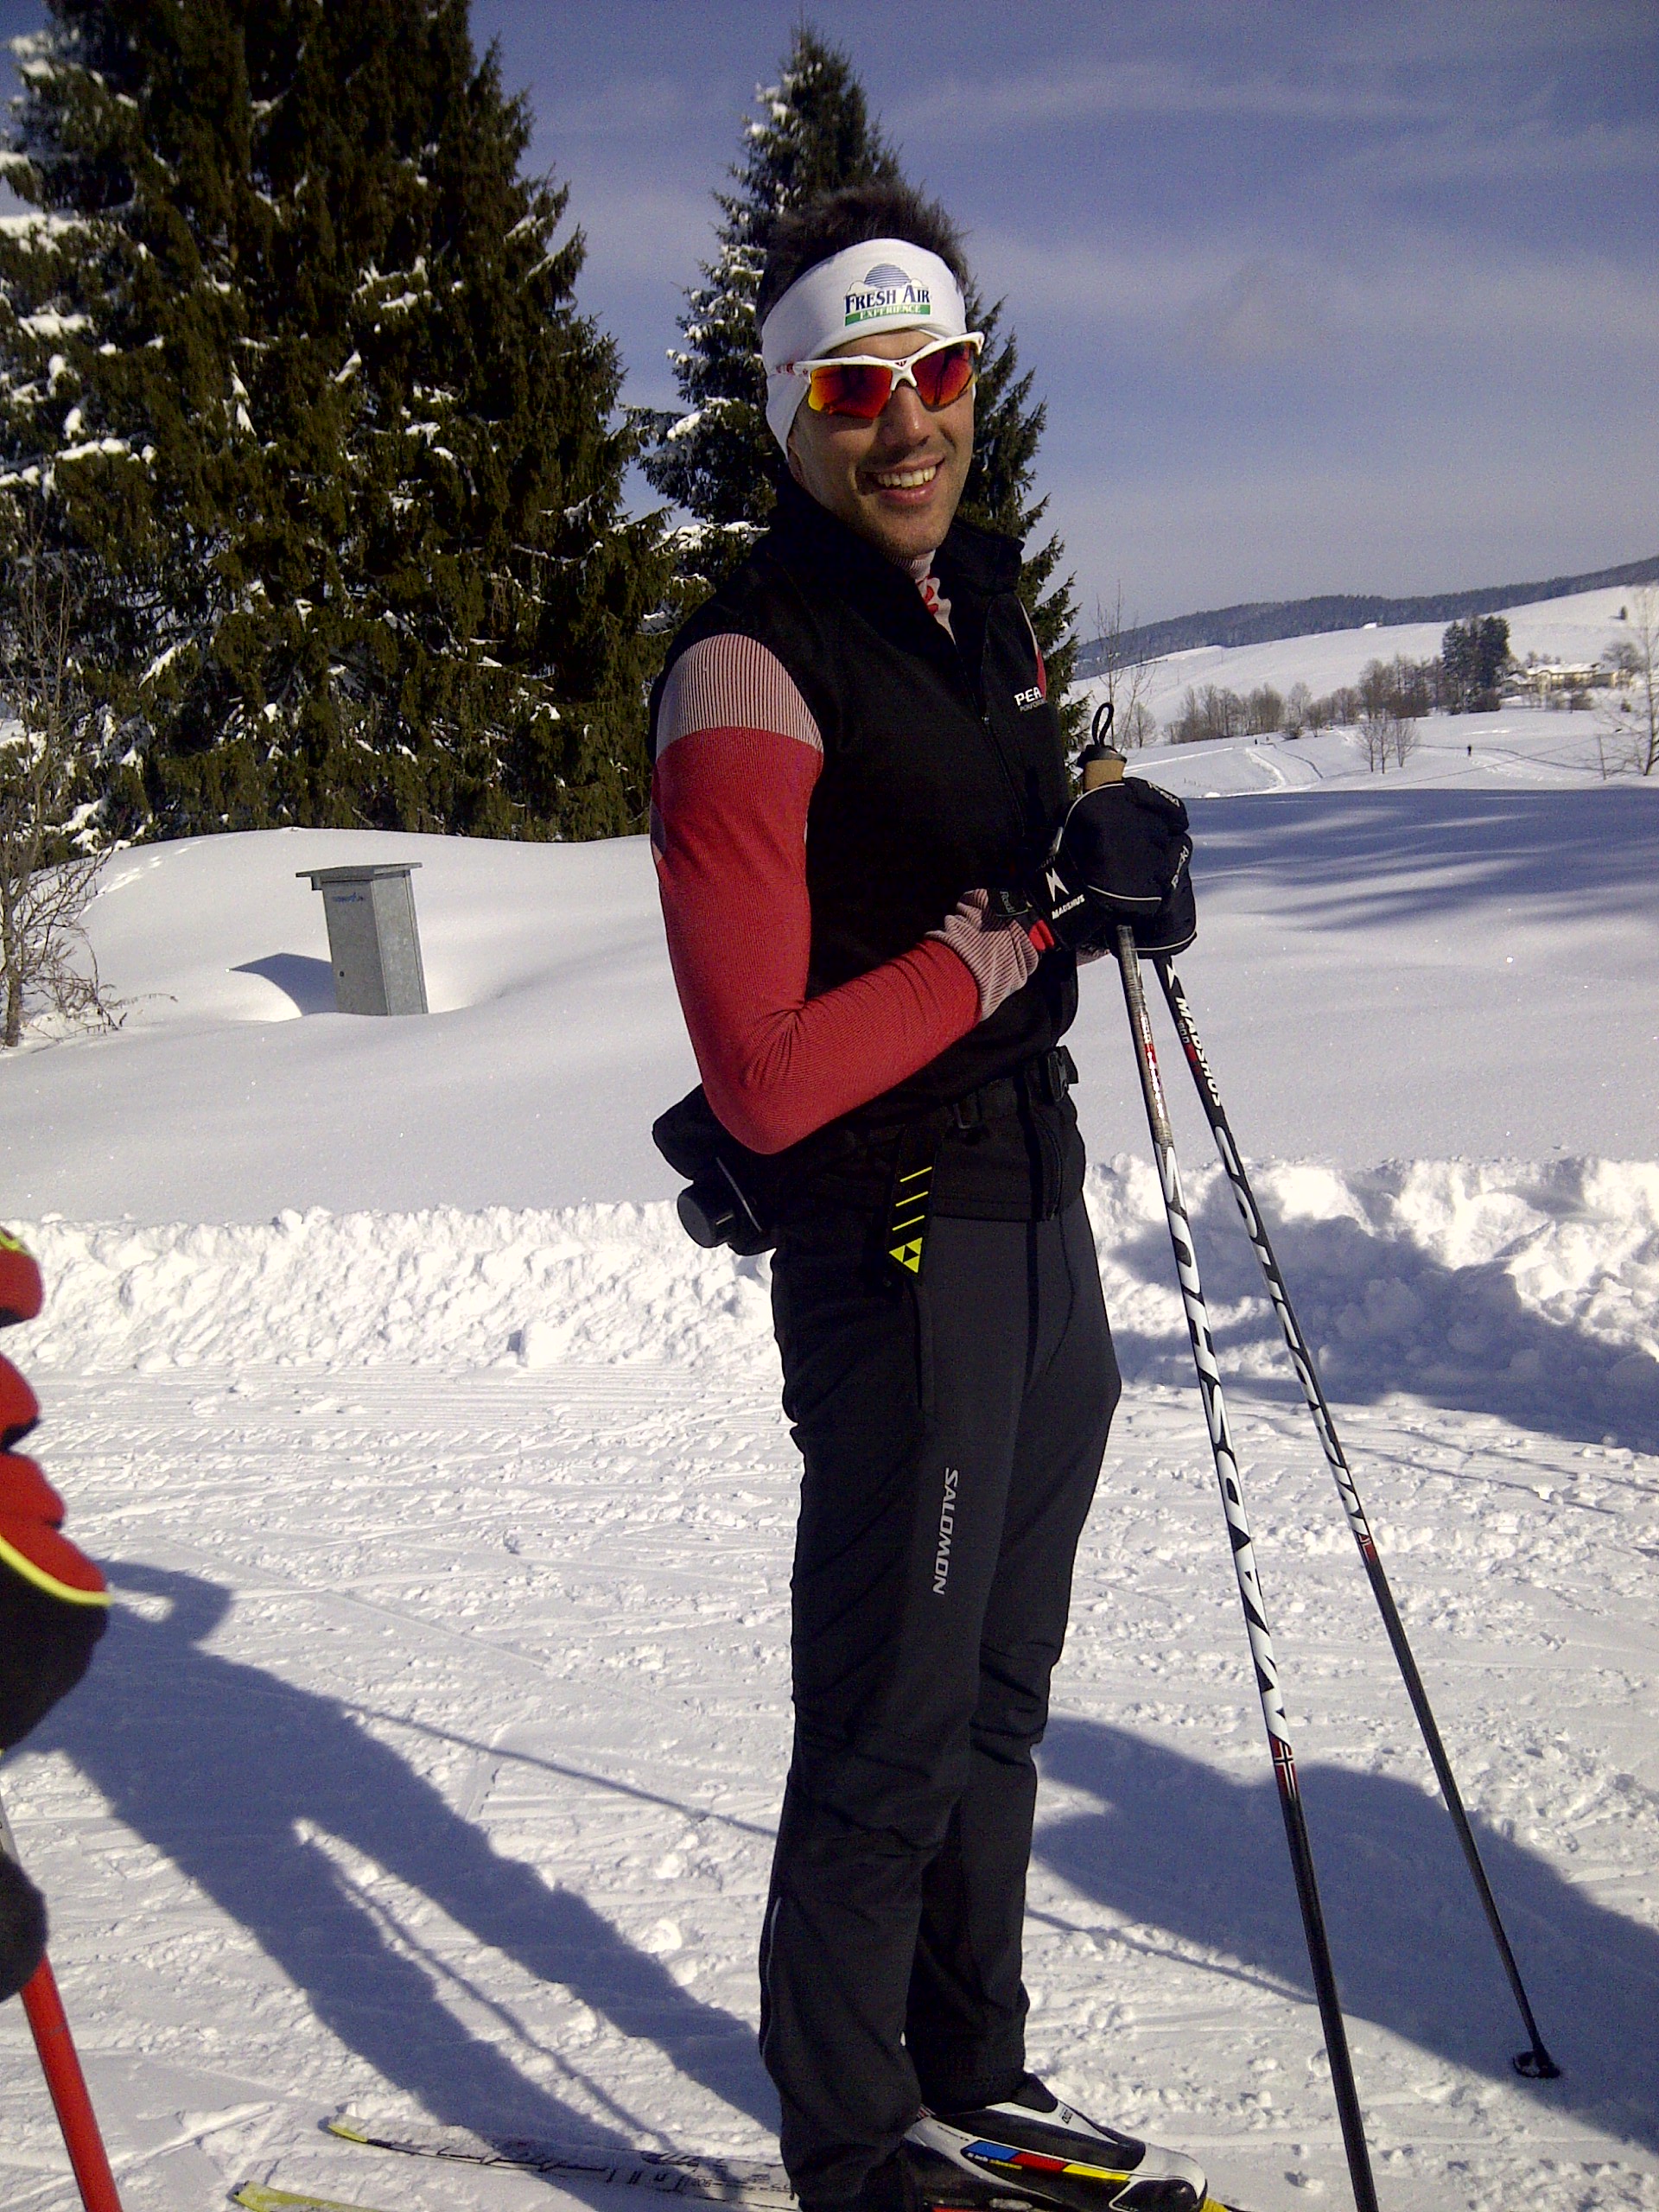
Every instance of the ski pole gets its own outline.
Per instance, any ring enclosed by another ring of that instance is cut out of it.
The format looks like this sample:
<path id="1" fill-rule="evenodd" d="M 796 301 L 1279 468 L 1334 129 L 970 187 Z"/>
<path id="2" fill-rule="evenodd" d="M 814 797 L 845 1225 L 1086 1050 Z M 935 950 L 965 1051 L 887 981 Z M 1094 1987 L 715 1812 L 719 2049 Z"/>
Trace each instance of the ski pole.
<path id="1" fill-rule="evenodd" d="M 65 2143 L 85 2212 L 122 2212 L 119 2197 L 62 2003 L 48 1961 L 44 1956 L 20 1994 Z M 15 1864 L 22 1866 L 3 1807 L 0 1804 L 0 1848 Z"/>
<path id="2" fill-rule="evenodd" d="M 1133 931 L 1121 925 L 1116 932 L 1117 957 L 1181 1294 L 1212 1450 L 1285 1829 L 1357 2211 L 1376 2212 L 1376 2199 L 1358 2096 L 1323 1914 L 1280 1682 L 1216 1356 L 1190 1228 Z"/>
<path id="3" fill-rule="evenodd" d="M 1224 1166 L 1280 1321 L 1292 1363 L 1357 1544 L 1433 1766 L 1531 2046 L 1513 2057 L 1516 2070 L 1528 2079 L 1556 2079 L 1560 2070 L 1542 2040 L 1493 1895 L 1454 1776 L 1313 1360 L 1312 1351 L 1300 1326 L 1179 976 L 1167 956 L 1154 962 Z"/>

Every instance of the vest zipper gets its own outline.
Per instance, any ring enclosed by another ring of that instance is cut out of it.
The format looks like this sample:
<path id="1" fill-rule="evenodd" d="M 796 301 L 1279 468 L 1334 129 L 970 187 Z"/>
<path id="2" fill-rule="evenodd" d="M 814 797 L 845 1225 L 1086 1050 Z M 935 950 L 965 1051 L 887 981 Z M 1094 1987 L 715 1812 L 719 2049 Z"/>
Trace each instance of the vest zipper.
<path id="1" fill-rule="evenodd" d="M 988 710 L 978 707 L 978 699 L 959 645 L 951 633 L 947 633 L 963 683 L 978 712 L 979 722 L 998 765 L 1011 803 L 1014 829 L 1022 849 L 1028 834 L 1025 808 L 1019 785 L 995 730 Z M 988 609 L 986 626 L 988 636 Z"/>

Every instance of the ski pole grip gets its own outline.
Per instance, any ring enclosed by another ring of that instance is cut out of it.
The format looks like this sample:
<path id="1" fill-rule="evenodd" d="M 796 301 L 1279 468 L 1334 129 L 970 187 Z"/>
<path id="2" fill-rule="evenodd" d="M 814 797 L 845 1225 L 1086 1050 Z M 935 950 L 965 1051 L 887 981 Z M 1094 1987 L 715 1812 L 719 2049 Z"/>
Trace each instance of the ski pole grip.
<path id="1" fill-rule="evenodd" d="M 1091 743 L 1081 754 L 1079 763 L 1084 792 L 1122 781 L 1126 766 L 1125 756 L 1111 747 L 1103 743 Z"/>
<path id="2" fill-rule="evenodd" d="M 1097 707 L 1091 723 L 1090 741 L 1079 756 L 1082 791 L 1086 793 L 1104 785 L 1122 781 L 1127 758 L 1109 742 L 1115 720 L 1115 702 L 1109 699 Z"/>

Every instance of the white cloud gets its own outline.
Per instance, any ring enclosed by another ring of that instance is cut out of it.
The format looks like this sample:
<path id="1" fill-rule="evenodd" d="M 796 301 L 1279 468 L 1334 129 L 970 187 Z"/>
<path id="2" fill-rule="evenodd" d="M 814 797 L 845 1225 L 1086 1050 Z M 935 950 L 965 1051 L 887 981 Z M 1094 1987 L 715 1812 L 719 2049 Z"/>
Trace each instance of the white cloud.
<path id="1" fill-rule="evenodd" d="M 594 139 L 610 143 L 620 142 L 638 149 L 648 135 L 671 129 L 683 132 L 728 124 L 734 139 L 741 120 L 741 102 L 733 99 L 733 86 L 719 73 L 670 75 L 654 73 L 613 79 L 579 92 L 567 91 L 557 79 L 530 87 L 539 139 Z"/>
<path id="2" fill-rule="evenodd" d="M 1370 67 L 1484 68 L 1548 68 L 1565 58 L 1651 41 L 1652 10 L 1648 0 L 1576 0 L 1566 7 L 1558 0 L 1463 0 L 1454 8 L 1440 0 L 1393 0 L 1386 9 L 1359 0 L 1344 22 L 1339 10 L 1330 10 L 1319 26 L 1319 52 L 1333 62 Z M 1299 28 L 1305 22 L 1305 10 L 1295 7 L 1278 18 Z"/>
<path id="3" fill-rule="evenodd" d="M 709 194 L 600 171 L 573 177 L 569 213 L 579 224 L 588 242 L 589 280 L 663 283 L 678 291 L 696 279 L 699 264 L 713 256 L 717 212 Z"/>
<path id="4" fill-rule="evenodd" d="M 1215 118 L 1376 124 L 1447 119 L 1456 111 L 1449 94 L 1427 95 L 1391 89 L 1369 72 L 1319 75 L 1258 69 L 1235 76 L 1212 73 L 1184 58 L 1046 68 L 1040 73 L 999 79 L 948 80 L 925 94 L 894 105 L 886 113 L 899 137 L 941 130 L 978 138 L 1047 124 L 1119 119 Z"/>
<path id="5" fill-rule="evenodd" d="M 1306 271 L 1287 269 L 1272 257 L 1247 261 L 1225 284 L 1202 296 L 1183 320 L 1180 335 L 1185 347 L 1216 366 L 1237 366 L 1309 357 L 1327 351 L 1331 334 L 1326 312 L 1327 288 L 1317 287 Z"/>
<path id="6" fill-rule="evenodd" d="M 1512 243 L 1493 243 L 1376 224 L 1343 245 L 1263 247 L 1255 238 L 1030 240 L 987 228 L 973 240 L 982 282 L 992 295 L 1007 295 L 1013 328 L 1091 329 L 1130 357 L 1172 357 L 1236 366 L 1317 351 L 1372 361 L 1405 351 L 1526 360 L 1567 349 L 1582 361 L 1659 352 L 1659 280 L 1650 271 L 1582 248 L 1547 253 Z"/>
<path id="7" fill-rule="evenodd" d="M 1336 168 L 1363 185 L 1395 188 L 1478 181 L 1536 185 L 1546 180 L 1574 177 L 1632 178 L 1659 168 L 1659 134 L 1649 124 L 1594 122 L 1562 127 L 1541 114 L 1510 119 L 1487 133 L 1452 124 L 1424 134 L 1357 148 L 1340 160 Z"/>

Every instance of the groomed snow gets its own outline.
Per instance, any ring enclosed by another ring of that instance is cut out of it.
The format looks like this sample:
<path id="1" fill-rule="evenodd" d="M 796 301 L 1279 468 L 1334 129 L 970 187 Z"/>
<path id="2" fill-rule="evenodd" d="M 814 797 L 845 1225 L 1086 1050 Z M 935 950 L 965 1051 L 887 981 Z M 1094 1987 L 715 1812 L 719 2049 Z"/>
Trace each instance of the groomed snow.
<path id="1" fill-rule="evenodd" d="M 753 2048 L 753 1951 L 785 1757 L 793 1451 L 777 1407 L 765 1262 L 698 1253 L 677 1230 L 648 1122 L 695 1077 L 673 1002 L 644 844 L 541 849 L 301 831 L 139 849 L 108 868 L 92 926 L 125 1026 L 0 1060 L 0 1218 L 25 1230 L 50 1279 L 47 1314 L 9 1339 L 46 1404 L 37 1448 L 118 1590 L 118 1617 L 87 1684 L 5 1768 L 7 1805 L 54 1908 L 54 1954 L 130 2212 L 204 2211 L 246 2177 L 408 2212 L 513 2212 L 573 2193 L 334 2145 L 316 2131 L 340 2104 L 575 2138 L 763 2151 L 776 2113 Z M 1137 764 L 1192 796 L 1204 934 L 1181 966 L 1311 1334 L 1563 2082 L 1530 2088 L 1508 2069 L 1521 2039 L 1324 1470 L 1173 1049 L 1165 1055 L 1387 2212 L 1565 2212 L 1659 2205 L 1659 1163 L 1652 1096 L 1659 1003 L 1656 794 L 1594 779 L 1583 715 L 1448 721 L 1402 775 L 1370 779 L 1341 741 L 1165 752 Z M 1344 2200 L 1346 2187 L 1243 1640 L 1113 973 L 1095 969 L 1077 1032 L 1092 1211 L 1128 1391 L 1083 1556 L 1046 1766 L 1028 1923 L 1033 2061 L 1103 2117 L 1198 2149 L 1226 2194 L 1262 2212 Z M 413 858 L 433 1015 L 379 1022 L 333 1014 L 321 904 L 296 869 Z M 0 2201 L 53 2212 L 75 2202 L 16 2007 L 0 2016 Z"/>

